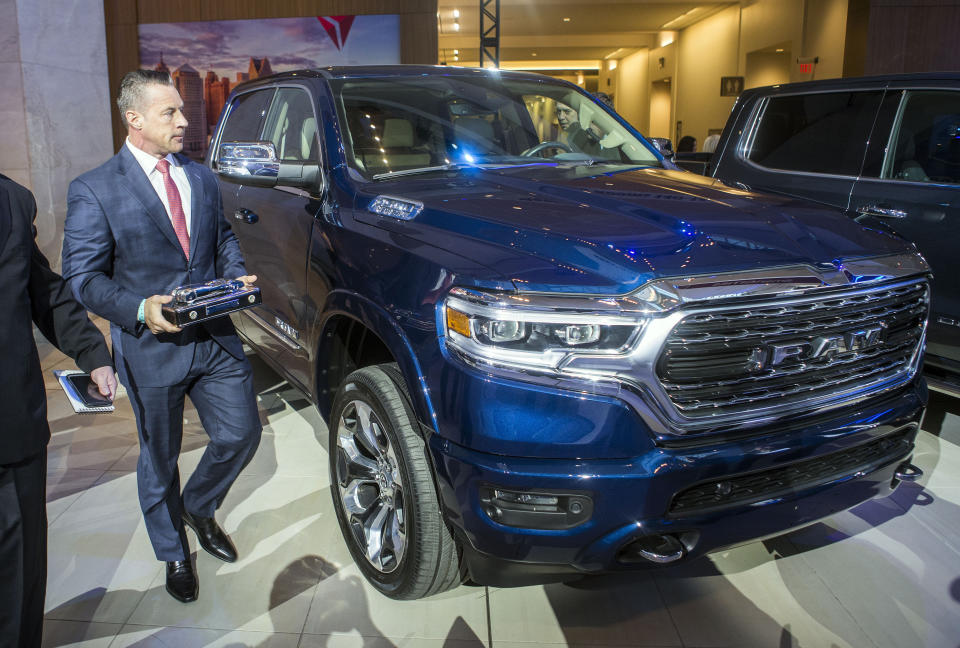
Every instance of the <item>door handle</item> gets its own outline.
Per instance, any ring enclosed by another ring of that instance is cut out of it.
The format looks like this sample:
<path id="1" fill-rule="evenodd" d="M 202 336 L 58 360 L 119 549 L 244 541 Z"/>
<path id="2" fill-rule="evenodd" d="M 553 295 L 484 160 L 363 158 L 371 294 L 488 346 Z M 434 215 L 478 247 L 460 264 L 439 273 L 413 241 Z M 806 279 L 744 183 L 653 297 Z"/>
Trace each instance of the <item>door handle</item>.
<path id="1" fill-rule="evenodd" d="M 866 205 L 858 208 L 857 212 L 864 216 L 873 216 L 886 218 L 903 219 L 909 215 L 906 211 L 892 208 L 882 207 L 878 205 Z"/>
<path id="2" fill-rule="evenodd" d="M 259 218 L 255 212 L 245 208 L 239 208 L 235 210 L 234 215 L 235 220 L 251 224 L 258 222 Z"/>

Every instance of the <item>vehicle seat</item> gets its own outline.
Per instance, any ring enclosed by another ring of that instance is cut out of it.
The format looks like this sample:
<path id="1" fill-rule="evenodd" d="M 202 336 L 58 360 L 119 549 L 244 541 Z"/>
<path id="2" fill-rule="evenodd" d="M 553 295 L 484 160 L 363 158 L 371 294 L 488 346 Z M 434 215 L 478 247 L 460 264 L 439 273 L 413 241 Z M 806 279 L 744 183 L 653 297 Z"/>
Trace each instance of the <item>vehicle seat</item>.
<path id="1" fill-rule="evenodd" d="M 381 137 L 381 145 L 384 150 L 378 155 L 365 156 L 365 161 L 368 167 L 409 167 L 428 166 L 431 162 L 431 157 L 429 152 L 420 147 L 415 146 L 414 131 L 412 123 L 408 120 L 400 118 L 389 118 L 384 120 L 383 133 Z M 389 162 L 383 163 L 384 158 Z"/>
<path id="2" fill-rule="evenodd" d="M 316 153 L 317 147 L 317 130 L 316 119 L 313 117 L 307 117 L 304 121 L 301 127 L 300 142 L 301 159 L 308 161 L 317 161 L 317 157 Z"/>
<path id="3" fill-rule="evenodd" d="M 901 127 L 898 136 L 896 152 L 892 171 L 893 178 L 921 182 L 930 181 L 923 167 L 915 160 L 915 138 L 913 132 L 908 129 Z"/>
<path id="4" fill-rule="evenodd" d="M 960 177 L 960 115 L 950 114 L 940 117 L 933 125 L 931 136 L 927 145 L 927 161 L 926 170 L 934 181 L 955 183 Z"/>
<path id="5" fill-rule="evenodd" d="M 454 136 L 458 146 L 481 155 L 490 154 L 496 151 L 495 137 L 493 125 L 488 121 L 479 117 L 460 117 L 454 123 Z"/>

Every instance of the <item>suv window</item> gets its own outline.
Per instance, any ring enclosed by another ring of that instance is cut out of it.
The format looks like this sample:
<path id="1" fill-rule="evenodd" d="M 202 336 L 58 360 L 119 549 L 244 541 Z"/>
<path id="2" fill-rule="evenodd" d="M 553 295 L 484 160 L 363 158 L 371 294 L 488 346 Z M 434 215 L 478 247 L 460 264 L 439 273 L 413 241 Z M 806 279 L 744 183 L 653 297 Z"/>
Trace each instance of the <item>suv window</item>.
<path id="1" fill-rule="evenodd" d="M 960 184 L 960 92 L 940 91 L 912 91 L 907 93 L 899 124 L 891 141 L 892 145 L 884 166 L 883 177 L 898 180 Z"/>
<path id="2" fill-rule="evenodd" d="M 757 126 L 744 152 L 746 158 L 762 166 L 777 169 L 854 176 L 859 173 L 864 151 L 883 91 L 863 91 L 781 96 L 768 98 L 762 106 Z M 850 141 L 860 145 L 851 146 Z"/>
<path id="3" fill-rule="evenodd" d="M 273 143 L 279 159 L 286 162 L 294 162 L 317 161 L 317 123 L 309 93 L 305 89 L 285 87 L 278 89 L 267 118 L 263 139 Z"/>
<path id="4" fill-rule="evenodd" d="M 220 141 L 224 142 L 237 141 L 244 142 L 259 141 L 261 136 L 267 110 L 274 93 L 274 88 L 242 94 L 236 97 L 231 105 L 226 122 L 222 130 Z"/>

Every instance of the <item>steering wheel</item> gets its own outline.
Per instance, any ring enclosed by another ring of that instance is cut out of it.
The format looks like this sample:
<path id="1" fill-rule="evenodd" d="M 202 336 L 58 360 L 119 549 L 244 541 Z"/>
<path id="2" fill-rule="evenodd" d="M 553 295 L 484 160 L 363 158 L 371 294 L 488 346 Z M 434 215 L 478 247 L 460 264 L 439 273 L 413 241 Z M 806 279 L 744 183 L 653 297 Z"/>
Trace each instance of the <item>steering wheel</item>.
<path id="1" fill-rule="evenodd" d="M 542 142 L 526 150 L 521 153 L 522 156 L 531 157 L 537 155 L 546 149 L 557 148 L 561 149 L 568 153 L 574 152 L 572 147 L 566 143 L 554 140 Z"/>

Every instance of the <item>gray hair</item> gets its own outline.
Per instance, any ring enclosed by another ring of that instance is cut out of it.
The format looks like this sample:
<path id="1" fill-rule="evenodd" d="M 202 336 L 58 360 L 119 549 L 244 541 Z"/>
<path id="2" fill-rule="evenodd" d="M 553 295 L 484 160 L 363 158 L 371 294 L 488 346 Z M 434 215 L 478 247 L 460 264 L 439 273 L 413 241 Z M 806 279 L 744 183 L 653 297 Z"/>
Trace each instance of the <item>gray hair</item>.
<path id="1" fill-rule="evenodd" d="M 125 114 L 128 110 L 137 110 L 142 106 L 144 87 L 150 85 L 157 85 L 172 86 L 173 82 L 168 72 L 141 69 L 128 72 L 122 79 L 119 92 L 116 101 L 124 124 L 129 127 Z"/>

